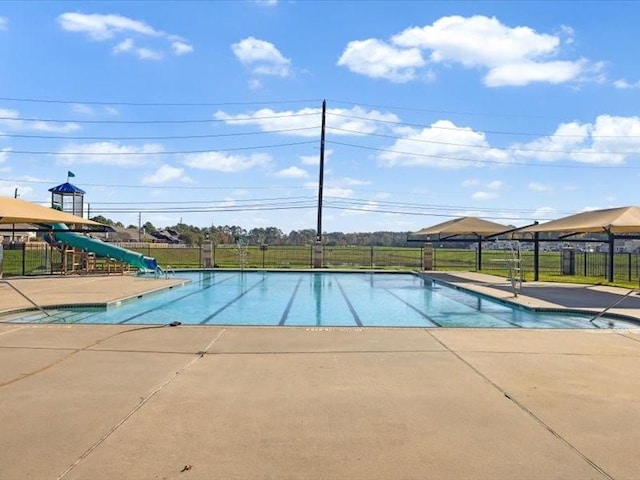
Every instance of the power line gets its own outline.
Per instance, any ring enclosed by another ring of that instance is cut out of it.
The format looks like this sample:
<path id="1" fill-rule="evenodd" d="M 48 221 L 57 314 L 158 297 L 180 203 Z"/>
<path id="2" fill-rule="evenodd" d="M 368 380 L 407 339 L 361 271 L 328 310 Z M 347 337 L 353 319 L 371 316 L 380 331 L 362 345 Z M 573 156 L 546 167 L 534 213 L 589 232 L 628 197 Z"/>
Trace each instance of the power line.
<path id="1" fill-rule="evenodd" d="M 396 110 L 416 112 L 452 115 L 477 116 L 486 116 L 518 118 L 548 118 L 538 115 L 507 114 L 493 113 L 485 113 L 462 111 L 456 111 L 432 109 L 428 109 L 403 106 L 395 106 L 363 103 L 359 102 L 352 102 L 332 99 L 334 100 L 327 100 L 334 104 L 340 104 L 366 107 L 373 108 L 378 108 L 390 110 Z"/>
<path id="2" fill-rule="evenodd" d="M 262 190 L 284 190 L 309 189 L 308 187 L 300 186 L 227 186 L 219 187 L 190 185 L 186 186 L 176 185 L 131 185 L 121 184 L 85 183 L 82 185 L 87 187 L 110 188 L 133 189 L 150 189 L 173 190 Z M 0 182 L 11 182 L 29 184 L 45 184 L 49 185 L 53 182 L 42 180 L 27 180 L 7 178 L 0 178 Z"/>
<path id="3" fill-rule="evenodd" d="M 0 133 L 0 137 L 40 139 L 53 139 L 76 140 L 164 140 L 187 139 L 197 139 L 242 136 L 287 133 L 308 130 L 317 129 L 317 127 L 303 127 L 286 129 L 251 132 L 226 133 L 220 134 L 185 135 L 149 136 L 133 136 L 117 137 L 111 136 L 107 137 L 91 136 L 72 136 L 50 135 L 14 134 Z"/>
<path id="4" fill-rule="evenodd" d="M 456 127 L 451 127 L 437 126 L 422 124 L 400 122 L 360 116 L 343 114 L 327 111 L 327 115 L 360 120 L 403 126 L 426 128 L 438 130 L 444 130 L 455 131 L 464 130 L 464 128 Z M 551 136 L 561 138 L 582 138 L 584 135 L 556 134 L 550 135 L 546 133 L 521 132 L 507 131 L 482 130 L 472 130 L 477 133 L 487 133 L 503 135 L 547 137 Z M 591 138 L 640 138 L 640 135 L 591 135 Z"/>
<path id="5" fill-rule="evenodd" d="M 327 127 L 328 130 L 342 131 L 362 136 L 370 136 L 422 143 L 439 145 L 443 145 L 470 148 L 475 148 L 493 150 L 521 152 L 544 153 L 573 154 L 585 154 L 600 155 L 609 154 L 626 155 L 637 154 L 637 151 L 624 151 L 620 152 L 614 151 L 601 152 L 587 151 L 567 151 L 557 150 L 535 149 L 527 149 L 511 147 L 497 147 L 485 145 L 474 145 L 418 139 L 405 137 L 365 132 L 354 130 L 335 127 Z"/>
<path id="6" fill-rule="evenodd" d="M 222 203 L 228 203 L 230 200 L 223 200 L 177 201 L 155 201 L 133 202 L 129 201 L 123 202 L 89 202 L 92 206 L 97 205 L 150 205 L 197 204 Z M 291 197 L 272 197 L 264 198 L 242 199 L 233 199 L 233 202 L 241 203 L 278 200 L 296 200 L 300 199 L 309 200 L 315 200 L 315 197 L 311 196 L 295 196 Z"/>
<path id="7" fill-rule="evenodd" d="M 202 123 L 233 122 L 243 122 L 261 120 L 290 118 L 311 116 L 320 114 L 320 112 L 310 112 L 308 113 L 299 113 L 283 115 L 274 115 L 258 117 L 242 118 L 214 119 L 187 119 L 165 120 L 90 120 L 43 118 L 20 117 L 0 116 L 0 120 L 9 121 L 41 122 L 56 123 L 97 124 L 179 124 Z"/>
<path id="8" fill-rule="evenodd" d="M 113 101 L 97 101 L 75 100 L 63 100 L 51 99 L 29 98 L 0 97 L 0 101 L 9 101 L 25 103 L 65 104 L 97 105 L 104 106 L 110 106 L 114 105 L 121 106 L 212 106 L 259 105 L 282 104 L 307 103 L 321 103 L 320 99 L 294 100 L 284 100 L 264 102 L 135 102 Z"/>
<path id="9" fill-rule="evenodd" d="M 125 156 L 158 155 L 196 154 L 205 153 L 210 153 L 259 149 L 277 148 L 302 145 L 317 143 L 314 141 L 304 141 L 302 142 L 295 142 L 279 144 L 242 147 L 237 147 L 217 149 L 185 150 L 169 151 L 133 152 L 69 152 L 37 151 L 11 150 L 10 154 L 48 155 L 67 156 Z"/>
<path id="10" fill-rule="evenodd" d="M 503 161 L 482 159 L 474 159 L 424 154 L 413 152 L 405 152 L 389 149 L 371 147 L 341 142 L 331 141 L 327 141 L 327 143 L 355 148 L 412 156 L 427 158 L 431 158 L 456 162 L 462 162 L 474 164 L 492 164 L 509 166 L 514 165 L 532 167 L 555 168 L 576 168 L 613 169 L 638 169 L 640 166 L 621 166 L 582 164 L 578 165 L 574 165 L 543 163 L 533 163 L 513 161 Z"/>

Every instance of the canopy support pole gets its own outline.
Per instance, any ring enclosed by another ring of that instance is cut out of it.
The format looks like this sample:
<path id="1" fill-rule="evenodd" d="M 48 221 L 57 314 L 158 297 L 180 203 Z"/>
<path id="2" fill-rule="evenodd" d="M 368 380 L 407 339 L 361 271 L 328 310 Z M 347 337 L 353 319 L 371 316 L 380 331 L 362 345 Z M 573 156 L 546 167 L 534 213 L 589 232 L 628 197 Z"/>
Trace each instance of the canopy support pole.
<path id="1" fill-rule="evenodd" d="M 534 239 L 534 281 L 539 281 L 539 234 L 538 232 L 534 232 L 533 241 Z"/>
<path id="2" fill-rule="evenodd" d="M 613 233 L 607 228 L 609 248 L 608 275 L 608 281 L 612 283 L 614 280 L 614 261 L 615 241 L 615 237 Z"/>

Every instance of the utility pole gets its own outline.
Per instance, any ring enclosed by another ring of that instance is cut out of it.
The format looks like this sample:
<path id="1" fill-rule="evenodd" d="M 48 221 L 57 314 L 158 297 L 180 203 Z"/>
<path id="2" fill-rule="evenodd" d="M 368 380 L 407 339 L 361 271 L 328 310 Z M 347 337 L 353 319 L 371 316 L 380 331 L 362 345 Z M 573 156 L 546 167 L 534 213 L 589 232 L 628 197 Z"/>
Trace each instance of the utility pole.
<path id="1" fill-rule="evenodd" d="M 316 242 L 322 242 L 322 211 L 323 193 L 324 171 L 324 160 L 325 138 L 326 107 L 326 100 L 323 100 L 322 105 L 321 135 L 320 144 L 319 178 L 318 191 L 318 202 L 317 221 Z"/>
<path id="2" fill-rule="evenodd" d="M 322 210 L 323 194 L 324 172 L 324 161 L 325 139 L 326 111 L 326 100 L 323 100 L 322 105 L 321 131 L 320 148 L 319 174 L 318 193 L 317 229 L 316 234 L 316 243 L 314 251 L 314 257 L 313 264 L 314 268 L 321 268 L 323 263 L 322 238 Z"/>

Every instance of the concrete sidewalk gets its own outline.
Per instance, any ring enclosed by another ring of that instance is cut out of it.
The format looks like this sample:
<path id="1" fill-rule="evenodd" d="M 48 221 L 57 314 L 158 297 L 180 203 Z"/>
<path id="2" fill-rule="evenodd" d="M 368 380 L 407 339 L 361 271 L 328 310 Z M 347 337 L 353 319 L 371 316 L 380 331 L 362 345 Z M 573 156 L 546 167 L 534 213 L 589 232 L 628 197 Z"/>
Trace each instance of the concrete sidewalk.
<path id="1" fill-rule="evenodd" d="M 75 479 L 426 479 L 637 479 L 640 475 L 636 456 L 640 435 L 640 331 L 463 330 L 433 329 L 150 327 L 0 325 L 0 479 Z"/>

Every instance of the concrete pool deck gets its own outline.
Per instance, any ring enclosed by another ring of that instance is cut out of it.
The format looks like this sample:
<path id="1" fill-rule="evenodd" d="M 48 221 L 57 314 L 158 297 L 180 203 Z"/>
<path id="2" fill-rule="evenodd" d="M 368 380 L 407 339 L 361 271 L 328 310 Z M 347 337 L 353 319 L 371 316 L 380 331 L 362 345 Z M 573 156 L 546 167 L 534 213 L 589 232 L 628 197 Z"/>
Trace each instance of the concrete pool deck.
<path id="1" fill-rule="evenodd" d="M 0 324 L 0 479 L 212 479 L 639 479 L 637 452 L 640 436 L 640 330 L 578 330 L 268 327 L 53 325 Z M 142 284 L 115 276 L 87 282 L 77 279 L 51 279 L 38 287 L 35 279 L 11 279 L 21 290 L 30 288 L 36 302 L 49 297 L 57 305 L 65 294 L 108 301 L 145 293 Z M 557 284 L 537 286 L 538 299 L 526 284 L 518 301 L 557 304 L 563 297 L 570 308 L 604 309 L 625 290 L 568 288 Z M 465 287 L 508 296 L 503 279 L 476 274 L 456 274 L 447 278 Z M 0 284 L 0 311 L 11 307 L 7 287 Z M 637 315 L 633 297 L 618 305 L 625 314 Z"/>

